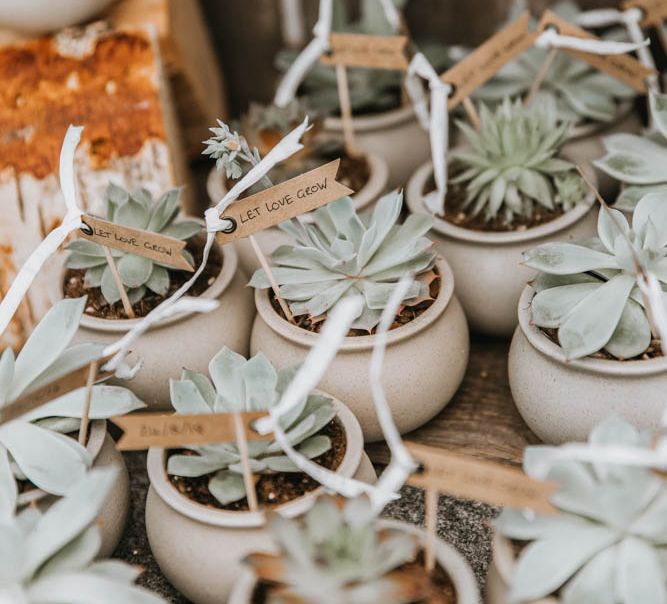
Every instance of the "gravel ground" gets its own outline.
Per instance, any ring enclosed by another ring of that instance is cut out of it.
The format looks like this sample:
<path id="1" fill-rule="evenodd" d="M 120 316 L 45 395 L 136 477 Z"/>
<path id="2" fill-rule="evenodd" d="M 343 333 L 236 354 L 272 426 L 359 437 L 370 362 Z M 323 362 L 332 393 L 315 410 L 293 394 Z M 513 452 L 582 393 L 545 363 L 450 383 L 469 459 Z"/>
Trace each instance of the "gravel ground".
<path id="1" fill-rule="evenodd" d="M 144 504 L 149 483 L 146 471 L 146 453 L 142 452 L 124 453 L 131 478 L 132 505 L 126 533 L 114 556 L 133 564 L 142 566 L 145 570 L 139 582 L 162 596 L 168 601 L 177 604 L 187 604 L 188 600 L 179 594 L 163 576 L 151 554 L 146 535 L 144 521 Z M 441 497 L 439 502 L 438 517 L 438 532 L 440 536 L 453 545 L 464 555 L 471 565 L 482 588 L 484 584 L 487 569 L 490 559 L 490 537 L 489 520 L 496 515 L 497 509 L 481 503 L 465 501 L 447 497 Z M 416 524 L 423 524 L 423 493 L 418 489 L 406 487 L 401 492 L 401 498 L 386 508 L 386 516 Z"/>

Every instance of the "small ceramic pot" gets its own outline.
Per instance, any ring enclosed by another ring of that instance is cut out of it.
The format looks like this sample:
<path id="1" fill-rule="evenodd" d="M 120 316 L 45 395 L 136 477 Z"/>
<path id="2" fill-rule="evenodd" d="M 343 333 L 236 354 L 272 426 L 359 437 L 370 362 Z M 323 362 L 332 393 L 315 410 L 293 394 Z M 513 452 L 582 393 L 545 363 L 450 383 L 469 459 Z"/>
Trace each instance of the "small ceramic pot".
<path id="1" fill-rule="evenodd" d="M 382 379 L 388 403 L 399 432 L 406 433 L 426 423 L 446 406 L 460 385 L 467 366 L 469 350 L 469 335 L 464 313 L 454 293 L 454 276 L 445 259 L 439 259 L 436 264 L 441 277 L 440 293 L 432 306 L 414 320 L 389 332 Z M 376 336 L 347 336 L 320 384 L 323 389 L 346 402 L 360 422 L 366 443 L 381 440 L 383 436 L 375 411 L 368 373 L 371 356 Z M 283 319 L 272 307 L 267 290 L 256 290 L 255 299 L 258 312 L 251 335 L 251 355 L 262 351 L 276 367 L 285 367 L 303 362 L 309 351 L 319 338 L 319 334 L 302 329 Z"/>
<path id="2" fill-rule="evenodd" d="M 532 323 L 530 305 L 535 291 L 527 285 L 520 299 L 518 309 L 519 324 L 512 340 L 509 355 L 509 383 L 517 409 L 530 428 L 546 443 L 558 444 L 571 441 L 586 442 L 592 428 L 610 413 L 615 412 L 640 429 L 658 430 L 664 410 L 664 393 L 667 386 L 667 358 L 663 357 L 648 360 L 624 361 L 590 358 L 567 360 L 562 349 Z"/>
<path id="3" fill-rule="evenodd" d="M 0 4 L 0 27 L 12 29 L 22 32 L 37 35 L 54 31 L 81 23 L 91 19 L 98 15 L 116 0 L 60 0 L 56 3 L 52 0 L 3 0 Z"/>
<path id="4" fill-rule="evenodd" d="M 486 604 L 509 604 L 507 596 L 511 580 L 517 560 L 511 542 L 507 538 L 495 532 L 492 541 L 492 546 L 493 556 L 489 569 L 486 587 Z M 532 600 L 529 602 L 521 602 L 521 604 L 560 604 L 561 600 L 556 597 L 549 596 L 538 600 Z"/>
<path id="5" fill-rule="evenodd" d="M 414 170 L 430 157 L 430 145 L 428 132 L 424 131 L 417 120 L 412 105 L 408 104 L 400 108 L 376 114 L 352 117 L 356 143 L 361 150 L 372 155 L 377 155 L 384 159 L 389 169 L 389 188 L 404 187 Z M 342 120 L 338 117 L 327 117 L 324 123 L 324 131 L 342 137 L 343 133 Z"/>
<path id="6" fill-rule="evenodd" d="M 457 597 L 456 604 L 480 604 L 480 596 L 475 577 L 469 565 L 461 555 L 450 545 L 438 538 L 436 542 L 436 560 L 440 567 L 447 572 L 453 583 Z M 257 581 L 255 576 L 250 569 L 246 568 L 235 585 L 228 604 L 251 604 Z M 407 523 L 393 520 L 381 519 L 379 523 L 380 528 L 403 531 L 415 535 L 422 545 L 426 544 L 427 535 L 423 529 Z"/>
<path id="7" fill-rule="evenodd" d="M 592 236 L 596 231 L 596 213 L 590 211 L 596 200 L 591 192 L 570 211 L 551 221 L 523 231 L 497 232 L 478 231 L 457 226 L 437 216 L 429 235 L 436 243 L 439 250 L 451 265 L 456 283 L 456 294 L 460 298 L 472 331 L 497 336 L 510 336 L 517 324 L 516 306 L 524 285 L 535 275 L 535 271 L 522 265 L 522 252 L 544 242 L 554 240 L 569 241 Z M 432 164 L 428 162 L 418 169 L 408 184 L 406 199 L 410 211 L 414 213 L 427 213 L 423 200 L 423 193 L 432 173 Z M 589 169 L 589 174 L 593 180 L 593 172 Z"/>
<path id="8" fill-rule="evenodd" d="M 94 468 L 112 468 L 118 473 L 110 494 L 99 515 L 102 543 L 97 558 L 107 558 L 112 555 L 122 536 L 126 523 L 129 507 L 129 475 L 122 455 L 116 450 L 114 441 L 107 432 L 107 425 L 105 420 L 96 420 L 90 423 L 90 432 L 86 448 L 92 459 Z M 43 513 L 59 498 L 49 494 L 40 489 L 32 489 L 19 495 L 17 504 L 19 509 L 35 503 Z"/>
<path id="9" fill-rule="evenodd" d="M 251 326 L 255 313 L 251 291 L 245 287 L 245 277 L 238 269 L 238 258 L 234 246 L 226 246 L 221 252 L 223 259 L 223 266 L 218 276 L 201 297 L 219 300 L 220 305 L 208 313 L 186 313 L 172 317 L 157 324 L 140 338 L 133 346 L 134 357 L 143 359 L 143 367 L 131 381 L 124 383 L 152 410 L 170 410 L 169 378 L 180 378 L 183 367 L 206 374 L 210 360 L 224 345 L 247 357 Z M 72 343 L 91 342 L 109 344 L 116 341 L 137 324 L 141 319 L 110 320 L 84 315 Z M 62 296 L 63 269 L 59 276 L 56 295 Z"/>
<path id="10" fill-rule="evenodd" d="M 264 551 L 271 548 L 271 538 L 265 526 L 265 516 L 260 512 L 242 512 L 218 510 L 195 502 L 184 496 L 171 484 L 166 473 L 166 451 L 162 449 L 151 449 L 148 454 L 148 473 L 151 483 L 146 504 L 146 529 L 152 552 L 162 571 L 169 581 L 194 604 L 218 604 L 226 601 L 242 570 L 241 560 L 253 551 Z M 364 452 L 360 426 L 351 411 L 339 401 L 334 399 L 337 415 L 344 427 L 346 438 L 346 452 L 336 472 L 345 477 L 353 477 L 373 483 L 377 477 Z M 285 517 L 296 517 L 308 511 L 322 491 L 320 488 L 275 509 Z"/>
<path id="11" fill-rule="evenodd" d="M 370 169 L 370 176 L 364 187 L 352 196 L 356 211 L 361 211 L 370 209 L 375 201 L 386 191 L 389 172 L 387 165 L 383 158 L 378 155 L 368 154 L 366 158 Z M 292 238 L 278 227 L 274 226 L 255 233 L 255 238 L 264 254 L 268 256 L 279 246 L 293 243 Z M 239 257 L 240 266 L 249 278 L 261 265 L 248 239 L 244 238 L 235 241 L 233 245 L 236 247 Z M 214 168 L 209 174 L 207 182 L 207 189 L 212 204 L 218 203 L 228 191 L 224 173 Z M 302 214 L 299 219 L 304 222 L 311 222 L 313 217 L 309 214 Z"/>

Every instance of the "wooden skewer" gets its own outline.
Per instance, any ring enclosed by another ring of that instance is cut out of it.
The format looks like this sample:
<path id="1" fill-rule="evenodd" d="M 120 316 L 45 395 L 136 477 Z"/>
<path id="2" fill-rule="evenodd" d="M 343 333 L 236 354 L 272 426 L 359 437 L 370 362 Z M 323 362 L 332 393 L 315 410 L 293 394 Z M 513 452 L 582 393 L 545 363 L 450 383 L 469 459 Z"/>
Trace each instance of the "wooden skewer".
<path id="1" fill-rule="evenodd" d="M 425 526 L 427 534 L 425 553 L 425 568 L 428 573 L 434 572 L 435 564 L 435 554 L 437 538 L 437 516 L 438 494 L 437 489 L 430 487 L 425 490 Z"/>
<path id="2" fill-rule="evenodd" d="M 294 323 L 294 318 L 287 303 L 280 295 L 279 286 L 272 271 L 272 269 L 267 259 L 254 236 L 250 235 L 248 238 L 259 261 L 262 268 L 265 272 L 270 282 L 274 294 L 285 316 L 289 322 Z"/>
<path id="3" fill-rule="evenodd" d="M 121 278 L 110 250 L 108 247 L 104 246 L 103 245 L 106 259 L 117 287 L 119 290 L 124 310 L 128 318 L 132 319 L 136 317 Z"/>
<path id="4" fill-rule="evenodd" d="M 352 116 L 352 111 L 346 67 L 338 62 L 335 67 L 336 71 L 337 87 L 339 99 L 342 125 L 345 147 L 347 154 L 353 157 L 358 156 L 359 152 L 356 146 Z"/>
<path id="5" fill-rule="evenodd" d="M 470 122 L 475 129 L 479 130 L 481 126 L 481 121 L 478 113 L 473 103 L 469 97 L 465 97 L 462 101 L 463 106 L 466 113 Z"/>
<path id="6" fill-rule="evenodd" d="M 558 48 L 552 47 L 547 55 L 530 87 L 529 91 L 524 102 L 524 106 L 527 107 L 531 104 L 535 96 L 547 75 L 558 53 Z"/>
<path id="7" fill-rule="evenodd" d="M 90 409 L 92 398 L 92 389 L 96 379 L 98 370 L 98 361 L 96 360 L 90 363 L 86 386 L 84 404 L 78 439 L 79 444 L 85 447 L 88 438 Z"/>
<path id="8" fill-rule="evenodd" d="M 233 413 L 235 431 L 237 444 L 241 458 L 243 472 L 243 476 L 247 499 L 250 511 L 255 512 L 259 509 L 255 487 L 255 484 L 250 464 L 247 439 L 245 428 L 241 415 L 237 412 Z"/>

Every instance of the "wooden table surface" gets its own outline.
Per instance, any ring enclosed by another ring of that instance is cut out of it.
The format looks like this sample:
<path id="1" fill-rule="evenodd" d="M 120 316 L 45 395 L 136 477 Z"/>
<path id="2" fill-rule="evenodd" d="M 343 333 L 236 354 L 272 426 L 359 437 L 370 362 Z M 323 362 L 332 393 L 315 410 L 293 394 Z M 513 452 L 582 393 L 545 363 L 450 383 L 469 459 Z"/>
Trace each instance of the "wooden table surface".
<path id="1" fill-rule="evenodd" d="M 462 385 L 452 400 L 439 415 L 424 426 L 406 435 L 404 439 L 488 460 L 520 466 L 524 447 L 541 442 L 524 423 L 515 407 L 510 393 L 507 371 L 507 358 L 510 340 L 473 335 L 471 339 L 470 360 Z M 384 463 L 388 462 L 388 449 L 384 443 L 368 444 L 366 449 L 373 462 Z"/>

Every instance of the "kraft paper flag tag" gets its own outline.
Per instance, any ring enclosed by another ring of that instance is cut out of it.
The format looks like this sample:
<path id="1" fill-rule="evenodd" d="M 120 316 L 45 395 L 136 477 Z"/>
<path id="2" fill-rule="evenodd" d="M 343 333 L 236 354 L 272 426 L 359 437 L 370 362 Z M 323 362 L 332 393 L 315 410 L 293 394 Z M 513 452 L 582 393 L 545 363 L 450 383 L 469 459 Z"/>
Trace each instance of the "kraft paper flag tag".
<path id="1" fill-rule="evenodd" d="M 639 61 L 633 57 L 626 54 L 612 54 L 604 55 L 590 53 L 563 47 L 562 50 L 575 57 L 588 63 L 597 69 L 621 81 L 641 93 L 647 93 L 647 78 L 655 74 L 654 70 L 646 67 Z M 564 20 L 551 11 L 545 11 L 538 27 L 540 33 L 550 27 L 554 28 L 562 35 L 586 39 L 598 39 L 583 29 Z"/>
<path id="2" fill-rule="evenodd" d="M 662 24 L 667 18 L 667 0 L 626 0 L 622 5 L 624 11 L 633 8 L 637 8 L 641 10 L 643 14 L 640 23 L 643 27 L 658 26 Z"/>
<path id="3" fill-rule="evenodd" d="M 559 486 L 555 483 L 538 481 L 525 475 L 521 470 L 486 461 L 474 459 L 416 443 L 406 443 L 408 450 L 424 467 L 424 472 L 411 475 L 407 484 L 426 489 L 436 489 L 441 492 L 452 496 L 481 501 L 493 505 L 521 508 L 529 508 L 540 513 L 556 513 L 555 509 L 548 499 Z"/>
<path id="4" fill-rule="evenodd" d="M 87 361 L 85 364 L 41 386 L 26 393 L 0 410 L 0 425 L 16 419 L 29 412 L 51 401 L 72 391 L 86 386 L 88 379 L 91 361 Z M 111 376 L 114 372 L 98 371 L 95 381 L 100 381 Z M 98 365 L 102 365 L 108 361 L 112 355 L 108 355 L 97 360 Z"/>
<path id="5" fill-rule="evenodd" d="M 201 445 L 217 443 L 236 442 L 235 415 L 240 416 L 246 431 L 246 440 L 272 440 L 273 434 L 262 435 L 254 431 L 251 426 L 252 422 L 267 415 L 265 412 L 246 412 L 238 414 L 226 413 L 183 415 L 152 413 L 139 413 L 111 418 L 111 421 L 125 432 L 115 446 L 119 451 L 134 450 L 144 450 L 152 447 L 173 448 L 185 445 Z"/>
<path id="6" fill-rule="evenodd" d="M 117 224 L 85 214 L 81 217 L 83 223 L 78 236 L 103 246 L 120 250 L 124 252 L 146 257 L 159 262 L 181 269 L 192 272 L 194 269 L 180 253 L 185 248 L 186 242 L 169 236 Z"/>
<path id="7" fill-rule="evenodd" d="M 237 201 L 228 207 L 220 217 L 220 221 L 227 221 L 227 225 L 217 233 L 218 242 L 223 245 L 240 238 L 247 237 L 256 232 L 281 223 L 289 219 L 313 210 L 341 197 L 351 194 L 353 191 L 336 180 L 340 158 L 322 166 L 255 194 Z"/>
<path id="8" fill-rule="evenodd" d="M 405 71 L 409 67 L 405 52 L 408 40 L 406 36 L 384 36 L 344 33 L 331 33 L 329 39 L 329 51 L 324 53 L 320 58 L 321 63 L 331 65 L 343 65 L 347 67 L 362 67 L 380 69 Z"/>
<path id="9" fill-rule="evenodd" d="M 453 67 L 441 75 L 442 80 L 454 87 L 453 93 L 449 98 L 448 107 L 450 111 L 493 76 L 507 63 L 531 47 L 536 39 L 537 33 L 529 31 L 530 17 L 528 12 L 524 12 L 517 20 L 488 39 L 475 50 Z"/>

